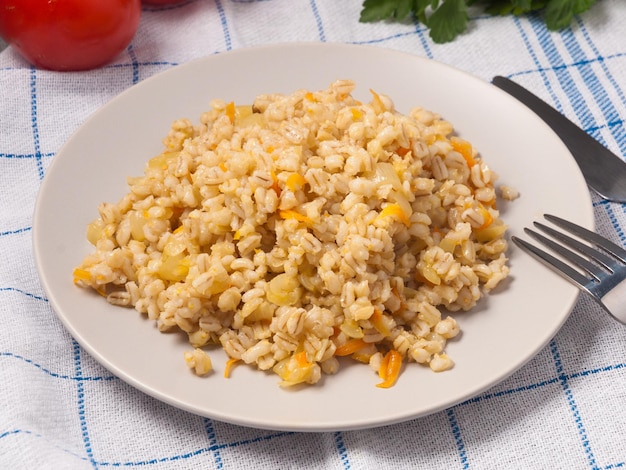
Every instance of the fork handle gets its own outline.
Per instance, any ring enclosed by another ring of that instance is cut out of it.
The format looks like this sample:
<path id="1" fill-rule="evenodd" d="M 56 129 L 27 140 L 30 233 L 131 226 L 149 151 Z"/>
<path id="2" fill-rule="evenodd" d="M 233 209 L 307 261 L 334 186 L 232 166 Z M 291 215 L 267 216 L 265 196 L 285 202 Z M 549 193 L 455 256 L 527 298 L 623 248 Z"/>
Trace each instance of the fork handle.
<path id="1" fill-rule="evenodd" d="M 615 287 L 602 297 L 601 303 L 603 304 L 604 308 L 608 310 L 610 314 L 623 324 L 626 324 L 626 279 L 615 286 Z"/>

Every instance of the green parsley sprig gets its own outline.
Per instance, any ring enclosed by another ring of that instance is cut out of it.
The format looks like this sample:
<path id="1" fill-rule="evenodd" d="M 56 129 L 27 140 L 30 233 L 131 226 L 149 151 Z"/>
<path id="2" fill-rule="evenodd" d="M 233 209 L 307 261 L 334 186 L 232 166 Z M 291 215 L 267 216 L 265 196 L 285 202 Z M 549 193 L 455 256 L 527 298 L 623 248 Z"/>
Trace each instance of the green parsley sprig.
<path id="1" fill-rule="evenodd" d="M 574 16 L 586 11 L 598 1 L 596 0 L 364 0 L 360 18 L 360 22 L 373 22 L 385 20 L 402 22 L 410 18 L 414 18 L 426 26 L 433 41 L 437 43 L 450 42 L 467 29 L 468 17 L 468 7 L 475 5 L 487 13 L 494 15 L 521 15 L 536 11 L 541 13 L 547 27 L 551 30 L 559 30 L 570 25 Z"/>

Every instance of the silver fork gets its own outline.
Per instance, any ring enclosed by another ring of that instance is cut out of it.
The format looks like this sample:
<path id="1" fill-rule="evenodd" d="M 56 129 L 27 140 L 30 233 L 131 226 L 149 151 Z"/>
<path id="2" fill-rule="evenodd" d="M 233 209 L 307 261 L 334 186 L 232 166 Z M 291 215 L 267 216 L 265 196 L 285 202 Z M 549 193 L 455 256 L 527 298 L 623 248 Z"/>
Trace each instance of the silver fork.
<path id="1" fill-rule="evenodd" d="M 590 244 L 584 243 L 539 222 L 534 222 L 534 226 L 563 244 L 525 227 L 524 231 L 533 238 L 560 255 L 564 259 L 580 268 L 581 272 L 566 263 L 520 238 L 513 236 L 512 240 L 521 248 L 534 256 L 563 277 L 571 282 L 584 292 L 588 293 L 595 300 L 611 315 L 621 323 L 626 324 L 626 250 L 601 236 L 593 232 L 554 215 L 544 214 L 544 218 Z M 601 247 L 600 251 L 592 246 Z"/>

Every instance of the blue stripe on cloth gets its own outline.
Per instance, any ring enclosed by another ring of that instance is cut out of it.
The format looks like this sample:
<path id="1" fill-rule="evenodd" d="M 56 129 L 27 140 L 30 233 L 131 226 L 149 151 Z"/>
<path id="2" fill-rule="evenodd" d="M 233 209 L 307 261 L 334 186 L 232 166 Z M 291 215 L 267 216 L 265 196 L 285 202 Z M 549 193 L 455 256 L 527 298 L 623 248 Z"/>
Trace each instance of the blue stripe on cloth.
<path id="1" fill-rule="evenodd" d="M 562 361 L 558 349 L 556 341 L 553 339 L 550 343 L 550 350 L 552 354 L 557 374 L 572 414 L 579 434 L 586 457 L 591 468 L 596 469 L 597 467 L 596 460 L 581 416 L 572 391 L 569 385 L 569 377 L 564 373 Z"/>
<path id="2" fill-rule="evenodd" d="M 220 448 L 217 446 L 217 442 L 216 435 L 213 423 L 213 420 L 204 417 L 205 429 L 209 440 L 210 446 L 213 450 L 213 457 L 216 465 L 216 469 L 219 470 L 223 469 L 223 463 L 220 452 Z"/>
<path id="3" fill-rule="evenodd" d="M 347 448 L 344 441 L 342 432 L 335 432 L 334 435 L 335 443 L 339 454 L 340 460 L 342 465 L 345 470 L 351 470 L 351 465 L 348 453 Z"/>
<path id="4" fill-rule="evenodd" d="M 607 210 L 611 224 L 618 235 L 620 240 L 625 247 L 626 245 L 626 235 L 623 229 L 617 219 L 614 213 L 612 206 L 606 204 Z M 624 209 L 624 206 L 621 207 Z"/>
<path id="5" fill-rule="evenodd" d="M 497 392 L 492 392 L 472 397 L 456 406 L 462 406 L 480 402 L 483 401 L 519 393 L 540 388 L 558 383 L 562 377 L 560 376 L 554 378 L 531 384 L 518 387 L 511 389 L 502 390 Z M 604 367 L 573 373 L 566 377 L 568 380 L 581 377 L 626 368 L 626 363 L 616 363 L 618 364 L 608 365 Z"/>
<path id="6" fill-rule="evenodd" d="M 427 29 L 422 26 L 420 22 L 416 22 L 416 26 L 415 31 L 420 41 L 420 43 L 425 53 L 427 58 L 432 59 L 434 58 L 434 56 L 430 46 L 431 42 L 428 39 L 426 33 Z"/>
<path id="7" fill-rule="evenodd" d="M 609 114 L 605 114 L 606 126 L 617 144 L 622 157 L 626 159 L 626 127 L 624 122 L 619 113 L 615 108 L 613 103 L 605 93 L 603 97 L 608 103 L 604 102 L 605 107 L 610 109 Z M 603 58 L 594 42 L 591 38 L 584 24 L 580 18 L 577 18 L 577 24 L 587 45 L 598 59 L 599 65 L 605 76 L 620 100 L 622 107 L 626 107 L 626 94 L 614 78 L 607 64 L 606 58 Z M 614 212 L 614 206 L 606 204 L 604 208 L 610 220 L 611 224 L 618 234 L 623 244 L 625 240 L 623 230 L 618 222 Z M 626 214 L 626 205 L 621 205 L 622 214 Z M 616 54 L 610 57 L 622 56 L 625 54 Z M 597 81 L 597 76 L 593 76 Z M 597 134 L 600 134 L 598 129 Z"/>
<path id="8" fill-rule="evenodd" d="M 30 297 L 34 299 L 43 301 L 48 302 L 47 298 L 34 294 L 15 287 L 0 287 L 0 292 L 17 292 L 25 296 Z M 0 233 L 0 237 L 22 234 L 31 231 L 32 227 L 24 227 L 19 229 L 7 230 Z"/>
<path id="9" fill-rule="evenodd" d="M 0 237 L 5 236 L 11 235 L 24 233 L 29 231 L 33 228 L 31 227 L 24 227 L 22 228 L 0 232 Z"/>
<path id="10" fill-rule="evenodd" d="M 616 232 L 621 243 L 626 247 L 626 235 L 615 215 L 613 210 L 614 204 L 606 200 L 602 199 L 597 202 L 593 203 L 594 208 L 603 208 L 609 218 L 611 225 Z"/>
<path id="11" fill-rule="evenodd" d="M 430 47 L 431 42 L 428 39 L 427 33 L 428 29 L 419 22 L 414 20 L 415 28 L 413 31 L 394 34 L 393 35 L 374 39 L 352 42 L 352 44 L 369 45 L 385 42 L 409 36 L 417 36 L 427 58 L 431 59 L 435 58 Z"/>
<path id="12" fill-rule="evenodd" d="M 620 120 L 620 116 L 607 92 L 602 85 L 598 77 L 575 36 L 570 29 L 561 34 L 563 42 L 575 63 L 578 64 L 577 68 L 585 84 L 591 93 L 601 112 L 606 122 L 612 122 Z M 620 145 L 620 152 L 626 155 L 626 135 L 622 126 L 615 126 L 612 133 L 615 139 Z M 591 133 L 595 138 L 606 145 L 606 144 L 600 132 L 596 130 Z M 620 92 L 619 86 L 615 85 Z"/>
<path id="13" fill-rule="evenodd" d="M 542 78 L 545 86 L 552 98 L 553 103 L 556 109 L 563 113 L 564 111 L 559 100 L 558 100 L 546 73 L 549 69 L 555 71 L 562 69 L 567 69 L 567 64 L 557 64 L 551 63 L 551 67 L 547 68 L 542 68 L 540 62 L 536 54 L 531 45 L 527 35 L 523 28 L 519 18 L 514 18 L 515 24 L 520 34 L 530 56 Z M 608 216 L 622 243 L 626 240 L 623 229 L 618 222 L 614 212 L 614 205 L 603 203 L 603 207 Z M 584 130 L 592 135 L 598 135 L 599 126 L 594 121 L 591 127 L 583 127 Z M 620 58 L 626 54 L 615 54 L 610 58 Z M 606 68 L 606 57 L 601 61 L 603 67 Z M 525 71 L 514 75 L 533 73 L 532 71 Z M 622 90 L 617 87 L 618 95 L 623 96 Z M 621 210 L 626 214 L 626 205 L 622 205 Z M 594 60 L 585 59 L 585 62 L 591 64 Z M 623 126 L 623 120 L 620 119 L 619 125 Z M 606 126 L 613 126 L 612 122 Z M 575 62 L 572 66 L 578 66 Z M 612 129 L 611 132 L 615 135 Z"/>
<path id="14" fill-rule="evenodd" d="M 569 379 L 584 377 L 595 374 L 603 372 L 608 372 L 612 371 L 619 370 L 626 368 L 626 363 L 621 363 L 619 364 L 611 365 L 584 371 L 576 373 L 569 375 Z"/>
<path id="15" fill-rule="evenodd" d="M 8 437 L 22 435 L 29 436 L 40 439 L 44 441 L 49 445 L 54 448 L 79 459 L 83 461 L 87 461 L 86 457 L 76 454 L 74 451 L 63 448 L 59 446 L 55 443 L 48 440 L 45 436 L 35 432 L 27 430 L 19 429 L 15 429 L 1 433 L 0 434 L 0 440 Z"/>
<path id="16" fill-rule="evenodd" d="M 581 19 L 577 17 L 576 22 L 587 44 L 591 49 L 595 56 L 593 60 L 598 62 L 609 82 L 613 87 L 617 93 L 622 104 L 626 107 L 626 95 L 612 75 L 607 65 L 607 61 L 611 59 L 626 56 L 626 53 L 622 53 L 614 54 L 604 57 L 600 53 L 597 47 L 592 40 L 588 32 L 586 27 Z"/>
<path id="17" fill-rule="evenodd" d="M 9 159 L 30 159 L 42 157 L 52 157 L 56 154 L 54 153 L 50 153 L 42 154 L 38 156 L 35 154 L 12 154 L 0 153 L 0 158 Z"/>
<path id="18" fill-rule="evenodd" d="M 626 154 L 626 134 L 622 125 L 622 120 L 607 92 L 601 85 L 598 77 L 593 69 L 592 64 L 601 60 L 590 60 L 585 54 L 572 30 L 568 28 L 561 33 L 561 37 L 565 46 L 573 60 L 572 66 L 576 67 L 585 85 L 592 95 L 607 123 L 611 123 L 610 129 L 615 139 L 619 143 L 621 152 Z M 531 24 L 541 46 L 570 102 L 584 129 L 604 145 L 607 145 L 599 131 L 603 126 L 598 125 L 591 111 L 577 87 L 569 71 L 569 67 L 564 62 L 554 43 L 552 37 L 542 24 L 535 20 Z M 553 93 L 553 98 L 562 113 L 562 107 Z M 618 94 L 623 94 L 616 83 Z"/>
<path id="19" fill-rule="evenodd" d="M 523 42 L 533 62 L 536 66 L 543 80 L 545 86 L 548 91 L 553 99 L 556 109 L 563 113 L 563 110 L 561 106 L 559 101 L 557 100 L 546 73 L 545 74 L 546 69 L 542 69 L 541 64 L 535 52 L 530 43 L 528 36 L 522 26 L 521 20 L 515 16 L 513 20 L 519 32 Z"/>
<path id="20" fill-rule="evenodd" d="M 271 434 L 250 439 L 221 444 L 216 443 L 204 448 L 200 448 L 180 454 L 135 461 L 97 461 L 94 463 L 100 467 L 142 467 L 164 463 L 182 461 L 210 452 L 214 454 L 224 449 L 244 446 L 258 442 L 271 440 L 288 436 L 295 434 L 290 432 Z M 566 379 L 578 378 L 589 375 L 613 371 L 626 368 L 626 364 L 623 363 L 575 373 L 568 376 L 562 373 L 559 378 L 506 391 L 487 394 L 467 401 L 456 406 L 460 406 L 517 392 L 534 389 L 549 384 L 553 384 Z M 0 439 L 17 434 L 28 434 L 44 439 L 44 437 L 30 431 L 22 430 L 12 430 L 0 434 Z M 617 462 L 600 468 L 607 470 L 626 467 L 626 462 Z M 60 449 L 84 461 L 93 461 L 64 449 Z M 450 411 L 446 411 L 449 420 L 453 428 L 456 422 L 455 416 L 451 419 Z M 463 468 L 470 468 L 465 451 L 465 460 Z M 461 448 L 457 440 L 457 448 Z M 350 468 L 345 466 L 342 460 L 345 469 Z"/>
<path id="21" fill-rule="evenodd" d="M 326 35 L 324 29 L 323 22 L 317 5 L 316 0 L 310 0 L 310 4 L 316 23 L 318 31 L 318 36 L 321 42 L 326 42 Z"/>
<path id="22" fill-rule="evenodd" d="M 171 456 L 154 458 L 147 460 L 113 462 L 107 461 L 100 461 L 96 462 L 99 467 L 126 467 L 145 466 L 171 462 L 177 462 L 186 460 L 209 452 L 213 452 L 229 448 L 234 448 L 247 445 L 292 435 L 295 433 L 291 432 L 281 432 L 276 434 L 265 435 L 250 439 L 223 444 L 213 445 L 209 447 L 201 448 L 188 452 Z"/>
<path id="23" fill-rule="evenodd" d="M 0 287 L 0 292 L 17 292 L 24 295 L 25 296 L 30 297 L 34 299 L 39 300 L 46 302 L 48 302 L 48 299 L 44 297 L 36 295 L 26 291 L 17 288 L 11 287 Z"/>
<path id="24" fill-rule="evenodd" d="M 53 378 L 75 381 L 92 382 L 118 380 L 117 377 L 112 375 L 108 376 L 93 376 L 93 377 L 78 375 L 69 375 L 53 372 L 30 359 L 10 352 L 0 352 L 0 357 L 7 357 L 22 361 L 38 369 Z"/>
<path id="25" fill-rule="evenodd" d="M 599 125 L 595 127 L 584 129 L 587 133 L 592 134 L 593 134 L 600 130 L 605 129 L 609 130 L 612 134 L 616 134 L 611 130 L 618 126 L 624 126 L 624 120 L 620 119 L 617 120 L 611 121 L 610 121 L 603 125 Z"/>
<path id="26" fill-rule="evenodd" d="M 164 61 L 150 61 L 146 62 L 138 62 L 138 66 L 159 66 L 163 65 L 168 66 L 175 66 L 180 64 L 178 62 Z M 131 63 L 119 63 L 115 64 L 111 64 L 100 67 L 99 70 L 118 68 L 132 67 L 135 66 Z M 1 71 L 18 71 L 23 69 L 16 67 L 7 67 L 0 70 Z"/>
<path id="27" fill-rule="evenodd" d="M 92 457 L 86 458 L 70 450 L 62 448 L 50 443 L 56 448 L 82 461 L 89 461 L 95 468 L 100 467 L 144 467 L 152 465 L 175 462 L 180 462 L 210 452 L 218 452 L 223 449 L 232 448 L 253 444 L 258 442 L 267 441 L 292 435 L 294 433 L 283 433 L 285 432 L 261 436 L 256 438 L 217 445 L 217 444 L 204 448 L 200 448 L 189 452 L 163 457 L 157 457 L 145 460 L 129 461 L 94 461 Z M 45 436 L 39 434 L 28 430 L 18 429 L 14 429 L 0 434 L 0 440 L 13 436 L 22 434 L 46 440 Z M 222 464 L 218 469 L 224 468 Z M 347 469 L 351 467 L 343 467 Z"/>
<path id="28" fill-rule="evenodd" d="M 220 22 L 222 26 L 225 44 L 226 50 L 228 51 L 232 50 L 232 41 L 227 19 L 223 5 L 221 0 L 215 0 L 216 6 L 219 12 Z"/>
<path id="29" fill-rule="evenodd" d="M 418 26 L 415 31 L 394 34 L 392 35 L 379 38 L 351 42 L 351 44 L 364 45 L 381 43 L 385 42 L 404 37 L 411 36 L 418 34 L 419 36 L 420 31 L 423 32 L 423 29 Z"/>
<path id="30" fill-rule="evenodd" d="M 571 29 L 567 28 L 561 35 L 565 46 L 575 63 L 581 63 L 578 69 L 584 84 L 590 92 L 608 122 L 619 119 L 619 115 L 607 93 L 600 84 L 599 80 L 586 58 Z M 577 87 L 567 68 L 563 68 L 562 73 L 557 72 L 557 77 L 584 129 L 589 130 L 591 135 L 606 147 L 606 142 L 599 130 L 599 126 Z M 551 37 L 545 33 L 545 28 L 539 28 L 536 21 L 533 28 L 546 55 L 551 58 L 550 63 L 564 63 Z M 611 131 L 622 153 L 626 152 L 626 137 L 623 126 L 615 126 Z M 612 204 L 603 206 L 614 226 L 618 225 Z M 626 206 L 622 205 L 621 210 L 626 214 Z"/>
<path id="31" fill-rule="evenodd" d="M 428 28 L 423 25 L 418 21 L 414 19 L 413 22 L 415 25 L 415 30 L 411 32 L 398 33 L 390 36 L 365 40 L 349 42 L 352 44 L 374 44 L 381 43 L 408 36 L 417 35 L 427 58 L 433 59 L 434 55 L 430 47 L 433 42 L 428 37 Z M 479 15 L 474 17 L 470 16 L 469 19 L 469 23 L 482 20 L 489 20 L 494 17 L 490 15 Z"/>
<path id="32" fill-rule="evenodd" d="M 550 32 L 535 14 L 531 19 L 530 24 L 545 55 L 554 71 L 556 77 L 562 89 L 565 93 L 572 106 L 574 111 L 578 117 L 583 128 L 589 128 L 598 126 L 591 111 L 582 97 L 577 85 L 561 56 Z M 560 112 L 563 112 L 563 108 L 557 96 L 553 94 L 554 101 Z M 568 30 L 567 34 L 571 34 L 571 30 Z"/>
<path id="33" fill-rule="evenodd" d="M 139 66 L 135 52 L 132 43 L 127 47 L 127 51 L 131 60 L 132 68 L 133 72 L 132 77 L 132 84 L 137 84 L 139 81 Z"/>
<path id="34" fill-rule="evenodd" d="M 509 389 L 485 394 L 474 397 L 463 402 L 457 406 L 461 406 L 480 402 L 485 400 L 489 400 L 495 398 L 511 395 L 526 391 L 531 390 L 537 389 L 545 386 L 554 384 L 558 382 L 557 378 L 547 380 L 528 385 L 517 387 L 513 389 Z"/>
<path id="35" fill-rule="evenodd" d="M 31 125 L 33 136 L 35 156 L 37 163 L 37 168 L 39 179 L 43 179 L 44 173 L 41 158 L 40 143 L 38 121 L 37 96 L 37 72 L 35 68 L 31 66 L 30 73 L 30 82 L 31 104 Z"/>
<path id="36" fill-rule="evenodd" d="M 456 418 L 454 408 L 449 408 L 446 412 L 448 419 L 457 448 L 459 459 L 463 470 L 469 469 L 469 464 L 467 454 L 464 443 L 462 437 L 461 430 Z"/>
<path id="37" fill-rule="evenodd" d="M 615 214 L 615 205 L 611 204 L 606 204 L 602 206 L 612 225 L 619 237 L 619 238 L 623 245 L 625 241 L 624 231 L 619 223 Z M 623 213 L 626 209 L 626 205 L 622 204 L 621 209 Z"/>
<path id="38" fill-rule="evenodd" d="M 85 408 L 85 399 L 84 382 L 81 380 L 77 380 L 77 405 L 83 444 L 88 459 L 92 465 L 93 468 L 98 468 L 98 465 L 94 459 L 87 423 Z M 82 368 L 81 349 L 78 343 L 74 339 L 73 341 L 75 373 L 76 377 L 82 377 Z"/>
<path id="39" fill-rule="evenodd" d="M 514 22 L 526 47 L 527 51 L 536 67 L 536 70 L 539 72 L 545 86 L 552 99 L 554 107 L 560 112 L 564 113 L 563 108 L 554 91 L 546 72 L 549 70 L 555 71 L 559 69 L 567 68 L 563 65 L 550 64 L 551 66 L 547 68 L 542 67 L 541 63 L 531 44 L 528 36 L 522 26 L 521 20 L 515 16 Z M 532 23 L 532 14 L 528 19 Z"/>
<path id="40" fill-rule="evenodd" d="M 137 65 L 141 67 L 146 67 L 164 65 L 173 67 L 174 66 L 179 65 L 179 62 L 173 62 L 165 60 L 154 60 L 156 61 L 141 62 L 137 62 Z M 100 70 L 109 69 L 116 69 L 135 66 L 131 63 L 123 63 L 121 64 L 114 64 L 104 65 L 98 69 Z M 5 67 L 4 69 L 0 69 L 0 71 L 18 71 L 23 69 L 17 67 Z"/>
<path id="41" fill-rule="evenodd" d="M 171 67 L 179 65 L 179 62 L 161 61 L 153 61 L 151 62 L 137 62 L 137 67 L 156 66 L 166 66 Z M 100 69 L 117 68 L 135 67 L 135 64 L 131 63 L 122 63 L 118 64 L 114 64 L 105 66 Z"/>

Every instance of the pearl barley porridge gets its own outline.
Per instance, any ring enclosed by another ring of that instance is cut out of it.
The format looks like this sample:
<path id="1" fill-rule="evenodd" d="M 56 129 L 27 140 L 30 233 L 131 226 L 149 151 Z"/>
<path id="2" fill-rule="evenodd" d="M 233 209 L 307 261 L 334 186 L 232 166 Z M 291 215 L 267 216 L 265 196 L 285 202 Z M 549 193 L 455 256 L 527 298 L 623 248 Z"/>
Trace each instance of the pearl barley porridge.
<path id="1" fill-rule="evenodd" d="M 398 112 L 390 98 L 372 91 L 369 105 L 353 98 L 354 82 L 340 79 L 324 90 L 258 96 L 250 107 L 214 100 L 195 126 L 187 119 L 176 120 L 164 141 L 165 150 L 147 163 L 144 176 L 128 178 L 129 191 L 117 204 L 101 203 L 98 218 L 88 226 L 87 239 L 96 247 L 73 272 L 76 285 L 95 289 L 114 305 L 132 307 L 155 321 L 160 331 L 179 329 L 187 334 L 192 347 L 183 359 L 200 376 L 213 370 L 206 346 L 220 344 L 230 358 L 225 370 L 240 362 L 277 373 L 283 386 L 318 382 L 322 374 L 336 374 L 340 356 L 348 356 L 365 363 L 379 374 L 381 388 L 393 385 L 403 364 L 415 362 L 443 372 L 454 365 L 445 352 L 446 342 L 460 332 L 452 312 L 466 311 L 508 275 L 505 227 L 496 208 L 495 175 L 469 143 L 453 135 L 453 126 L 432 112 L 417 107 L 405 115 Z"/>

